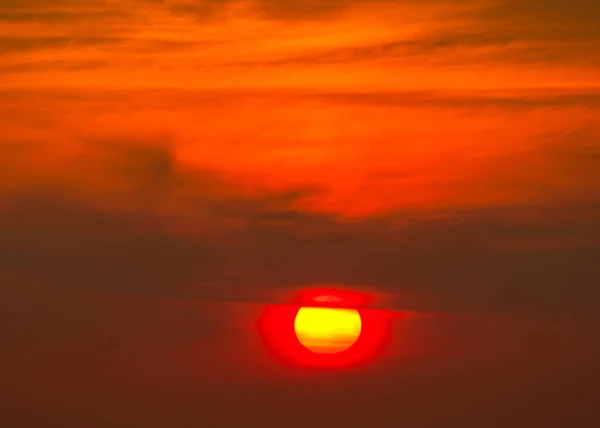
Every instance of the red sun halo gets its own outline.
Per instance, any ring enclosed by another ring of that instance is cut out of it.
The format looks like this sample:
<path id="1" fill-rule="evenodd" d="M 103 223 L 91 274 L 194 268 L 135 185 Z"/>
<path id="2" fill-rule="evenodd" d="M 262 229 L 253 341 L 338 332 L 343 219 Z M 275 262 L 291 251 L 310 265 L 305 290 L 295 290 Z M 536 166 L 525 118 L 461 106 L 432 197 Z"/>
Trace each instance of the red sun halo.
<path id="1" fill-rule="evenodd" d="M 258 322 L 258 330 L 264 342 L 271 354 L 286 365 L 322 368 L 342 368 L 364 364 L 381 354 L 388 342 L 391 326 L 391 316 L 385 311 L 366 308 L 370 301 L 367 295 L 351 292 L 334 290 L 312 289 L 302 292 L 291 304 L 273 305 L 267 306 L 263 312 Z M 352 346 L 339 352 L 327 353 L 318 353 L 308 349 L 300 343 L 294 327 L 295 320 L 299 310 L 304 307 L 318 307 L 348 309 L 355 309 L 361 317 L 361 329 L 360 334 Z"/>

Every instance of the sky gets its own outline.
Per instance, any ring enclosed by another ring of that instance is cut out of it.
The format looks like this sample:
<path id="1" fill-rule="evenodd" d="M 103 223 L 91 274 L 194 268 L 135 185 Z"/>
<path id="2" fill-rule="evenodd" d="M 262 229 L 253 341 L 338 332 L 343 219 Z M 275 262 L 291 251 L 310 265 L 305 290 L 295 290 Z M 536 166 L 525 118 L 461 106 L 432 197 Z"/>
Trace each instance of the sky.
<path id="1" fill-rule="evenodd" d="M 3 0 L 0 6 L 0 397 L 6 426 L 190 427 L 194 426 L 301 427 L 459 427 L 463 428 L 595 426 L 600 377 L 600 286 L 600 3 L 594 0 L 250 0 L 88 0 Z M 253 326 L 265 305 L 286 303 L 293 294 L 316 283 L 372 293 L 379 307 L 411 315 L 395 322 L 393 345 L 380 360 L 359 370 L 333 373 L 297 371 L 268 359 Z"/>

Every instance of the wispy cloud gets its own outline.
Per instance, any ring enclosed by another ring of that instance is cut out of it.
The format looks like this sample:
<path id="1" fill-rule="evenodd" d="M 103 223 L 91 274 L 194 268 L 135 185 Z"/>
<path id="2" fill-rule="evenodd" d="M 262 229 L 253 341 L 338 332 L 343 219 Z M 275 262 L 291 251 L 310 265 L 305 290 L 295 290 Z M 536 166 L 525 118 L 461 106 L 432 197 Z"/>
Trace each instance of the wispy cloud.
<path id="1" fill-rule="evenodd" d="M 4 63 L 4 74 L 14 74 L 5 82 L 19 82 L 29 63 L 31 81 L 43 81 L 35 62 L 45 61 L 45 73 L 57 72 L 54 81 L 118 82 L 117 74 L 131 79 L 143 72 L 145 85 L 172 85 L 192 79 L 206 87 L 214 85 L 214 74 L 218 73 L 225 85 L 252 87 L 277 82 L 291 86 L 307 85 L 317 77 L 299 78 L 297 70 L 304 69 L 320 76 L 321 84 L 339 85 L 348 80 L 373 87 L 374 81 L 403 82 L 409 88 L 418 80 L 432 88 L 439 86 L 440 80 L 434 68 L 438 67 L 458 85 L 465 86 L 470 78 L 464 74 L 486 73 L 487 86 L 501 87 L 508 80 L 519 79 L 518 67 L 524 67 L 519 78 L 530 84 L 538 83 L 548 85 L 568 85 L 568 81 L 590 84 L 598 66 L 598 38 L 593 26 L 596 7 L 578 1 L 569 3 L 555 2 L 542 9 L 530 2 L 467 2 L 457 7 L 451 2 L 440 0 L 424 2 L 278 2 L 262 1 L 252 2 L 220 1 L 196 2 L 122 2 L 110 4 L 93 2 L 83 7 L 69 1 L 48 6 L 42 2 L 10 2 L 3 6 L 1 18 L 5 24 L 1 44 L 15 56 Z M 77 61 L 104 61 L 107 65 L 95 76 L 78 74 L 77 67 L 62 64 Z M 31 37 L 31 32 L 48 34 Z M 204 18 L 201 24 L 196 20 L 201 14 Z"/>

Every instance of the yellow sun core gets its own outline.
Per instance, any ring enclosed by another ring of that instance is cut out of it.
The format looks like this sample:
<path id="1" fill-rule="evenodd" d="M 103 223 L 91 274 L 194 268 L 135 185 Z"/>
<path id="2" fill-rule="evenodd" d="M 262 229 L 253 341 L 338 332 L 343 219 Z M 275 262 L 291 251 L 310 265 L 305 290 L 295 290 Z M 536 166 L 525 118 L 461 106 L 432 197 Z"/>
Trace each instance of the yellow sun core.
<path id="1" fill-rule="evenodd" d="M 362 324 L 360 315 L 358 311 L 354 309 L 347 309 L 316 307 L 302 307 L 297 313 L 294 324 L 295 333 L 300 343 L 306 348 L 316 353 L 324 353 L 329 354 L 338 353 L 348 349 L 357 341 L 360 335 Z"/>

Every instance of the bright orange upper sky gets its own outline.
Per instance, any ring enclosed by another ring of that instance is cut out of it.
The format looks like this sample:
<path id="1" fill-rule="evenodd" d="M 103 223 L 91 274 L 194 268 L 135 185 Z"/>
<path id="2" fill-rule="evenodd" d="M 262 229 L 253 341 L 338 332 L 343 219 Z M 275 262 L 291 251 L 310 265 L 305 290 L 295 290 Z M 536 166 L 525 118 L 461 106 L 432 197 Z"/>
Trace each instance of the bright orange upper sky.
<path id="1" fill-rule="evenodd" d="M 349 0 L 297 1 L 86 1 L 9 0 L 0 6 L 0 91 L 0 132 L 3 136 L 3 186 L 50 181 L 98 201 L 100 193 L 118 187 L 136 193 L 125 198 L 131 202 L 139 191 L 128 172 L 115 173 L 116 157 L 105 153 L 114 147 L 168 151 L 175 168 L 187 177 L 197 171 L 207 171 L 251 192 L 305 188 L 321 190 L 300 203 L 304 209 L 359 215 L 401 209 L 435 209 L 588 202 L 600 193 L 599 154 L 600 34 L 589 8 L 599 7 L 592 1 L 483 0 L 458 2 L 440 0 L 378 1 Z M 168 191 L 170 204 L 187 204 L 183 185 L 172 185 Z M 116 203 L 114 196 L 101 203 Z"/>

